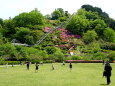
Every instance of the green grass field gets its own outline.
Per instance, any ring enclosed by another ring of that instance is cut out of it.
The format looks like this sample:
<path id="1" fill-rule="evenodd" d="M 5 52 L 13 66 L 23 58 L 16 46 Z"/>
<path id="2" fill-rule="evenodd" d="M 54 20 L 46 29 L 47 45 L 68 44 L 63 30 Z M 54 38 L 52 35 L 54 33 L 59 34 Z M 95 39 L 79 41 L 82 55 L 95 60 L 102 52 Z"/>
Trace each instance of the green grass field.
<path id="1" fill-rule="evenodd" d="M 55 69 L 56 70 L 52 71 L 51 66 L 51 64 L 44 64 L 39 66 L 39 70 L 36 74 L 35 71 L 35 65 L 30 65 L 30 70 L 28 70 L 26 69 L 26 65 L 20 66 L 11 67 L 11 66 L 8 67 L 8 71 L 6 71 L 6 67 L 0 67 L 0 86 L 106 86 L 106 78 L 102 76 L 104 65 L 103 65 L 100 63 L 77 63 L 73 64 L 73 68 L 71 73 L 69 67 L 69 64 L 65 63 L 67 64 L 65 66 L 61 66 L 63 65 L 59 63 L 54 63 Z M 108 86 L 115 86 L 115 65 L 113 62 L 111 65 L 113 69 L 112 72 L 111 80 L 111 84 Z"/>

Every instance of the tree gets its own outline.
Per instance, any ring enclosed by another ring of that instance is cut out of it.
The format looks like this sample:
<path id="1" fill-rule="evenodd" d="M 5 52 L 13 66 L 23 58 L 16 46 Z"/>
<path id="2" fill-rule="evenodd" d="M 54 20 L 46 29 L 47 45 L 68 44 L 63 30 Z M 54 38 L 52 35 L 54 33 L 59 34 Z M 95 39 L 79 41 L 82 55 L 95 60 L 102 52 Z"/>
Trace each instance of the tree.
<path id="1" fill-rule="evenodd" d="M 53 10 L 53 13 L 51 15 L 53 20 L 57 19 L 64 16 L 65 13 L 64 12 L 62 8 L 57 8 L 57 10 L 56 8 L 54 12 Z"/>
<path id="2" fill-rule="evenodd" d="M 8 37 L 9 38 L 13 36 L 13 34 L 15 34 L 16 33 L 14 21 L 11 19 L 7 20 L 4 21 L 3 31 L 2 29 L 3 36 Z"/>
<path id="3" fill-rule="evenodd" d="M 65 56 L 64 55 L 61 51 L 56 51 L 53 55 L 55 56 L 53 57 L 57 60 L 55 61 L 62 62 L 63 61 Z"/>
<path id="4" fill-rule="evenodd" d="M 96 10 L 92 7 L 94 6 L 88 5 L 82 5 L 81 8 L 83 8 L 87 11 L 92 11 L 92 12 Z"/>
<path id="5" fill-rule="evenodd" d="M 104 20 L 104 21 L 107 25 L 108 27 L 110 23 L 110 19 L 109 16 L 106 12 L 103 12 L 101 8 L 97 7 L 94 7 L 90 5 L 82 5 L 81 9 L 82 8 L 83 8 L 87 11 L 97 12 L 100 18 L 100 19 Z"/>
<path id="6" fill-rule="evenodd" d="M 3 20 L 4 19 L 0 18 L 0 23 L 3 27 Z"/>
<path id="7" fill-rule="evenodd" d="M 84 9 L 79 9 L 77 13 L 77 15 L 82 16 L 80 15 L 84 15 L 86 18 L 87 19 L 92 20 L 99 19 L 99 16 L 97 12 L 88 11 Z"/>
<path id="8" fill-rule="evenodd" d="M 46 19 L 51 19 L 51 15 L 48 14 L 46 15 L 45 16 Z"/>
<path id="9" fill-rule="evenodd" d="M 44 34 L 44 32 L 40 30 L 33 30 L 31 33 L 34 39 L 34 42 L 37 42 L 39 39 L 40 41 L 40 39 Z"/>
<path id="10" fill-rule="evenodd" d="M 72 33 L 76 34 L 80 34 L 81 36 L 85 31 L 86 33 L 88 26 L 89 28 L 89 23 L 88 19 L 85 19 L 87 18 L 83 15 L 80 16 L 76 14 L 76 15 L 73 16 L 73 17 L 67 25 L 66 28 L 72 32 Z"/>
<path id="11" fill-rule="evenodd" d="M 109 23 L 110 28 L 114 29 L 115 31 L 115 20 L 114 19 L 110 19 L 110 25 Z"/>
<path id="12" fill-rule="evenodd" d="M 95 41 L 98 36 L 96 32 L 92 30 L 93 31 L 88 31 L 85 33 L 84 33 L 83 37 L 83 41 L 87 44 L 88 44 Z"/>
<path id="13" fill-rule="evenodd" d="M 34 38 L 30 37 L 31 32 L 28 28 L 20 27 L 22 28 L 17 28 L 17 31 L 15 35 L 15 38 L 19 41 L 23 43 L 31 44 L 31 43 L 27 41 L 30 41 L 28 40 L 33 41 L 32 39 Z M 30 39 L 29 40 L 29 38 L 30 38 Z"/>
<path id="14" fill-rule="evenodd" d="M 54 54 L 56 52 L 56 48 L 54 47 L 49 47 L 49 45 L 46 49 L 47 53 L 50 54 Z"/>
<path id="15" fill-rule="evenodd" d="M 36 9 L 32 10 L 31 12 L 27 13 L 23 12 L 25 13 L 18 14 L 20 15 L 14 17 L 13 20 L 15 23 L 16 27 L 31 27 L 33 25 L 39 25 L 37 24 L 43 25 L 45 21 L 45 19 L 43 15 Z"/>
<path id="16" fill-rule="evenodd" d="M 103 36 L 103 32 L 106 27 L 107 27 L 104 21 L 100 19 L 94 19 L 96 20 L 92 21 L 91 26 L 92 29 L 95 29 L 96 33 L 97 31 L 98 36 L 102 37 Z"/>
<path id="17" fill-rule="evenodd" d="M 8 44 L 4 44 L 0 45 L 0 56 L 1 56 L 6 60 L 11 60 L 16 59 L 15 56 L 16 51 L 15 47 L 11 44 L 7 43 Z"/>
<path id="18" fill-rule="evenodd" d="M 115 42 L 115 31 L 108 27 L 108 28 L 105 29 L 103 33 L 104 35 L 104 40 L 110 42 Z"/>

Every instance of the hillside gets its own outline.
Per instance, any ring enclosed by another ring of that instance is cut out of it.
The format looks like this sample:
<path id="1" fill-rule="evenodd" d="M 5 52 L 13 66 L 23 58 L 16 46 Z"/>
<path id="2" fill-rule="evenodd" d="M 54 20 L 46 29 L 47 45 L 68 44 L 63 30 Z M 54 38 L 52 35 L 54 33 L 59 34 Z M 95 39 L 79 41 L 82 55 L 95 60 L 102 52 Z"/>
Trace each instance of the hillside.
<path id="1" fill-rule="evenodd" d="M 39 61 L 54 61 L 61 62 L 64 60 L 104 60 L 108 60 L 112 61 L 115 60 L 115 20 L 110 18 L 108 14 L 105 12 L 103 12 L 101 8 L 90 6 L 92 5 L 84 5 L 73 15 L 71 15 L 68 11 L 64 11 L 62 8 L 58 8 L 54 10 L 51 14 L 44 16 L 36 9 L 32 10 L 31 12 L 25 13 L 21 13 L 13 18 L 11 18 L 7 20 L 0 19 L 0 60 L 16 60 L 24 61 L 22 60 Z M 18 45 L 13 45 L 11 41 L 15 39 L 17 43 L 18 41 Z M 41 37 L 43 40 L 40 41 Z M 62 24 L 61 26 L 59 25 Z"/>

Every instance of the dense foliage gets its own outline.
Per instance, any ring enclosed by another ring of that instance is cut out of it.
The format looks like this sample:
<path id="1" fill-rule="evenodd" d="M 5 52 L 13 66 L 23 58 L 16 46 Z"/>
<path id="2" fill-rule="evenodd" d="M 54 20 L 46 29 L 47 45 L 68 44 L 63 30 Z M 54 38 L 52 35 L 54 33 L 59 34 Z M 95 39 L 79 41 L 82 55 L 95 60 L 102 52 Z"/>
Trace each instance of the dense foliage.
<path id="1" fill-rule="evenodd" d="M 21 13 L 13 18 L 7 19 L 9 20 L 4 20 L 0 18 L 0 60 L 2 61 L 6 60 L 26 61 L 26 60 L 33 61 L 47 61 L 52 62 L 58 61 L 56 62 L 61 62 L 64 60 L 104 60 L 102 59 L 109 60 L 115 60 L 114 56 L 115 46 L 115 20 L 110 18 L 108 14 L 102 11 L 102 9 L 97 7 L 94 7 L 90 5 L 84 5 L 75 13 L 77 14 L 72 15 L 66 11 L 65 11 L 61 8 L 56 9 L 50 14 L 43 16 L 36 8 L 30 12 L 26 13 L 28 12 Z M 36 45 L 37 43 L 41 38 L 43 36 L 53 29 L 52 28 L 56 27 L 60 24 L 64 25 L 51 32 L 50 33 L 39 45 Z M 68 18 L 72 16 L 73 16 L 68 23 L 64 23 L 68 20 Z M 18 43 L 13 45 L 14 41 L 15 43 L 19 42 Z M 25 45 L 27 46 L 22 46 Z"/>

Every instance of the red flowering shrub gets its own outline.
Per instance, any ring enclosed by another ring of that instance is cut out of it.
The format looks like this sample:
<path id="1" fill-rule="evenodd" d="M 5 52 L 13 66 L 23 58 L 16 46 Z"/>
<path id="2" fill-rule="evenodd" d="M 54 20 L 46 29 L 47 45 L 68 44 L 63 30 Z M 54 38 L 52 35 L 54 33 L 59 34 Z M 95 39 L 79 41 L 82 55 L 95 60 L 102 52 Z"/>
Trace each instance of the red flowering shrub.
<path id="1" fill-rule="evenodd" d="M 48 32 L 52 29 L 49 27 L 45 27 L 44 30 L 46 32 Z"/>

